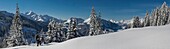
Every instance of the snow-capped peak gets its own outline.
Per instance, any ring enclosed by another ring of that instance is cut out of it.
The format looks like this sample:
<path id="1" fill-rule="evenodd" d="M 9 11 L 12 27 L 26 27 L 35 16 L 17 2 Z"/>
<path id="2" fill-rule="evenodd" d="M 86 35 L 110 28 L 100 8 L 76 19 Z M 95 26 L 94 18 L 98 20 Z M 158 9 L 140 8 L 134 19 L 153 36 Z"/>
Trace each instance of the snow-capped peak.
<path id="1" fill-rule="evenodd" d="M 32 11 L 28 11 L 30 12 L 26 12 L 25 14 L 22 14 L 26 16 L 24 17 L 28 17 L 26 18 L 36 21 L 45 22 L 49 22 L 49 20 L 54 18 L 54 17 L 48 15 L 44 15 L 36 14 L 36 13 Z M 61 22 L 63 21 L 56 18 L 54 19 L 59 20 L 57 21 Z"/>
<path id="2" fill-rule="evenodd" d="M 39 16 L 38 16 L 37 21 L 45 21 Z"/>
<path id="3" fill-rule="evenodd" d="M 28 11 L 30 12 L 27 12 L 24 14 L 29 15 L 38 15 L 32 11 Z"/>
<path id="4" fill-rule="evenodd" d="M 115 23 L 119 23 L 119 21 L 114 21 L 116 20 L 111 19 L 110 22 Z"/>
<path id="5" fill-rule="evenodd" d="M 27 15 L 28 18 L 31 19 L 38 21 L 44 21 L 41 16 L 43 15 L 38 15 L 32 11 L 28 11 L 30 12 L 26 12 L 25 15 Z"/>
<path id="6" fill-rule="evenodd" d="M 90 18 L 87 19 L 83 22 L 89 24 L 90 22 Z"/>

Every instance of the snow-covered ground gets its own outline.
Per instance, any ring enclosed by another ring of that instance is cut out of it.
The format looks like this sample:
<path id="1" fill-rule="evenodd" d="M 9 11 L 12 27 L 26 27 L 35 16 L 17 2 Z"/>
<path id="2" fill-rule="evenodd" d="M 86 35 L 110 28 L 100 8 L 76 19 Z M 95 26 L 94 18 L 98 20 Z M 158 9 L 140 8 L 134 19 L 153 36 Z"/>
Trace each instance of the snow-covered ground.
<path id="1" fill-rule="evenodd" d="M 44 46 L 37 47 L 33 45 L 29 46 L 20 46 L 9 48 L 6 49 L 170 49 L 170 25 L 166 25 L 166 26 L 151 27 L 139 28 L 129 29 L 122 31 L 117 32 L 103 35 L 93 36 L 79 37 L 81 38 L 72 39 L 62 43 L 52 43 L 48 45 Z"/>

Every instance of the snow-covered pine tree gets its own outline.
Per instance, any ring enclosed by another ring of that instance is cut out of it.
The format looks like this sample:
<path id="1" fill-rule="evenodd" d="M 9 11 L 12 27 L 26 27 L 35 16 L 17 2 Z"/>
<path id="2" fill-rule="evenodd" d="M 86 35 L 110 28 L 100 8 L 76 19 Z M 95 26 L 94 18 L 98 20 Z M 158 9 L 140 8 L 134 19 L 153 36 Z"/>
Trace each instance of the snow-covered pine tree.
<path id="1" fill-rule="evenodd" d="M 154 14 L 152 18 L 153 18 L 153 23 L 152 24 L 153 26 L 157 26 L 157 24 L 159 13 L 158 14 L 159 10 L 158 8 L 154 10 Z"/>
<path id="2" fill-rule="evenodd" d="M 170 11 L 168 11 L 166 19 L 166 21 L 165 25 L 170 23 Z"/>
<path id="3" fill-rule="evenodd" d="M 49 42 L 61 42 L 65 40 L 66 39 L 65 35 L 66 34 L 62 32 L 62 28 L 63 24 L 55 21 L 53 18 L 52 21 L 51 19 L 48 25 L 48 31 L 46 32 L 47 36 L 49 39 L 48 38 Z"/>
<path id="4" fill-rule="evenodd" d="M 168 18 L 169 13 L 168 15 L 169 12 L 168 7 L 166 3 L 167 2 L 164 2 L 161 8 L 161 12 L 163 17 L 162 20 L 162 25 L 163 25 L 167 24 Z"/>
<path id="5" fill-rule="evenodd" d="M 155 13 L 152 11 L 151 15 L 149 19 L 150 19 L 150 26 L 153 26 L 154 18 Z"/>
<path id="6" fill-rule="evenodd" d="M 70 18 L 70 21 L 68 30 L 67 35 L 67 39 L 70 39 L 75 38 L 80 36 L 78 32 L 77 31 L 77 20 L 73 18 Z"/>
<path id="7" fill-rule="evenodd" d="M 150 19 L 149 14 L 150 13 L 146 12 L 146 15 L 143 23 L 144 27 L 150 26 Z"/>
<path id="8" fill-rule="evenodd" d="M 97 29 L 97 35 L 102 34 L 104 34 L 102 29 L 101 16 L 101 12 L 99 10 L 99 16 L 97 17 L 97 21 L 96 25 Z"/>
<path id="9" fill-rule="evenodd" d="M 162 16 L 160 15 L 159 14 L 158 19 L 156 25 L 156 26 L 160 26 L 162 23 Z"/>
<path id="10" fill-rule="evenodd" d="M 93 5 L 90 17 L 90 28 L 89 35 L 91 36 L 96 35 L 103 34 L 102 27 L 101 18 L 99 17 L 101 17 L 100 13 L 101 14 L 99 11 L 99 16 L 96 15 L 95 10 Z"/>
<path id="11" fill-rule="evenodd" d="M 48 42 L 54 42 L 55 40 L 56 32 L 54 32 L 55 27 L 54 29 L 54 23 L 55 23 L 53 19 L 50 19 L 50 21 L 47 27 L 48 27 L 48 31 L 46 33 L 48 38 Z"/>
<path id="12" fill-rule="evenodd" d="M 170 24 L 170 8 L 168 12 L 168 17 L 167 24 Z"/>
<path id="13" fill-rule="evenodd" d="M 141 23 L 139 17 L 137 16 L 138 17 L 133 17 L 132 21 L 133 21 L 131 25 L 131 28 L 137 28 L 141 27 Z"/>
<path id="14" fill-rule="evenodd" d="M 61 42 L 66 40 L 66 35 L 63 31 L 62 29 L 63 25 L 62 23 L 55 22 L 55 26 L 56 38 L 56 42 Z"/>
<path id="15" fill-rule="evenodd" d="M 90 29 L 89 34 L 90 36 L 95 35 L 96 35 L 96 25 L 97 21 L 96 23 L 97 19 L 96 16 L 97 18 L 97 16 L 95 12 L 94 6 L 93 5 L 90 17 Z"/>
<path id="16" fill-rule="evenodd" d="M 170 12 L 168 7 L 166 3 L 167 2 L 164 2 L 161 7 L 162 8 L 158 8 L 158 7 L 154 10 L 152 14 L 153 14 L 151 19 L 152 23 L 152 26 L 157 26 L 164 25 L 168 23 L 169 15 L 170 17 L 169 12 Z"/>
<path id="17" fill-rule="evenodd" d="M 161 24 L 159 25 L 165 25 L 167 23 L 168 15 L 168 7 L 165 1 L 162 5 L 162 7 L 160 9 L 161 16 L 162 20 L 161 18 Z"/>
<path id="18" fill-rule="evenodd" d="M 5 42 L 7 47 L 17 46 L 25 44 L 25 41 L 22 30 L 22 22 L 20 20 L 20 16 L 18 4 L 17 2 L 16 6 L 17 4 L 16 9 L 16 13 L 12 21 L 12 24 L 11 24 L 9 33 L 7 34 L 5 39 L 4 40 L 4 44 Z"/>

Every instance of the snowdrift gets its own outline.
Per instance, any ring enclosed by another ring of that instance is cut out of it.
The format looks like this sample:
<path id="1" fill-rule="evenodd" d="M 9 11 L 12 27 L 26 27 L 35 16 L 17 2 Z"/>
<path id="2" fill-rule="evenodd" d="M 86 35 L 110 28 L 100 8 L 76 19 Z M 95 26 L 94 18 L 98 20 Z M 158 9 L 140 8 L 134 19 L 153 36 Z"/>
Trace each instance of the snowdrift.
<path id="1" fill-rule="evenodd" d="M 128 29 L 126 30 L 117 32 L 103 35 L 93 36 L 79 37 L 81 38 L 72 39 L 62 43 L 52 43 L 48 45 L 44 46 L 37 47 L 35 46 L 22 46 L 7 48 L 8 49 L 170 49 L 170 25 L 165 25 L 167 26 L 162 26 L 154 27 L 156 26 L 141 28 Z"/>

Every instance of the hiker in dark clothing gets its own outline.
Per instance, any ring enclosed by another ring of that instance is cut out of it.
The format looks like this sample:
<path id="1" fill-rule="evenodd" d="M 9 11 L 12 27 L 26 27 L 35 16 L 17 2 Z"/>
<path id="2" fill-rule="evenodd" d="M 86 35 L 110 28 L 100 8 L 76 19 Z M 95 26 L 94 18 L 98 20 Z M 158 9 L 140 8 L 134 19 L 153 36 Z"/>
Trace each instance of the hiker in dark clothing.
<path id="1" fill-rule="evenodd" d="M 44 44 L 45 41 L 43 36 L 39 37 L 41 38 L 40 43 L 41 41 L 40 45 Z"/>
<path id="2" fill-rule="evenodd" d="M 36 35 L 37 46 L 41 45 L 41 39 L 40 35 Z"/>

